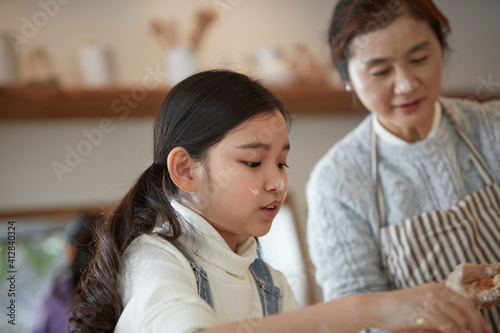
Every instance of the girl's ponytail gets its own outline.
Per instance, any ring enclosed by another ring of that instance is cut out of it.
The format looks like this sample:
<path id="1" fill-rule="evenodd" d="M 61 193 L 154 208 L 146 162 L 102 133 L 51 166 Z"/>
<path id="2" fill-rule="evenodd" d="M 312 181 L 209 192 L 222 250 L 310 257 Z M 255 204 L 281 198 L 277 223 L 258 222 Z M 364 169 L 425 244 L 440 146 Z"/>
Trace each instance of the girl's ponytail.
<path id="1" fill-rule="evenodd" d="M 164 178 L 170 179 L 164 165 L 153 163 L 140 177 L 112 214 L 100 223 L 96 229 L 95 234 L 97 241 L 96 251 L 93 255 L 93 259 L 83 277 L 82 283 L 78 287 L 73 301 L 69 323 L 72 332 L 113 332 L 116 324 L 123 309 L 123 305 L 120 293 L 120 277 L 123 270 L 122 256 L 125 250 L 132 241 L 142 234 L 152 233 L 157 221 L 169 221 L 169 230 L 160 235 L 167 239 L 174 239 L 179 236 L 181 228 L 177 217 L 167 200 L 164 183 Z"/>

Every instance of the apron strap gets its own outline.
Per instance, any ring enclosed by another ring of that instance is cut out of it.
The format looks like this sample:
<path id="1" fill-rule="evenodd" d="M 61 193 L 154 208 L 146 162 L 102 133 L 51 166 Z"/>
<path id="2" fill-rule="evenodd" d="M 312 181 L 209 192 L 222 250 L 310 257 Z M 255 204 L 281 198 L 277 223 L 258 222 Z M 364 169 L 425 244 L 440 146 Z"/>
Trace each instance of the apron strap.
<path id="1" fill-rule="evenodd" d="M 452 114 L 447 108 L 442 105 L 443 112 L 448 118 L 462 140 L 468 147 L 472 154 L 474 163 L 483 181 L 487 186 L 491 185 L 495 182 L 495 178 L 492 173 L 489 169 L 486 163 L 458 123 L 455 118 Z"/>
<path id="2" fill-rule="evenodd" d="M 378 211 L 379 218 L 381 227 L 385 227 L 386 222 L 385 213 L 385 209 L 384 204 L 381 187 L 379 179 L 378 166 L 378 153 L 376 135 L 373 126 L 371 126 L 370 140 L 371 150 L 371 164 L 372 178 L 375 184 L 375 194 Z"/>

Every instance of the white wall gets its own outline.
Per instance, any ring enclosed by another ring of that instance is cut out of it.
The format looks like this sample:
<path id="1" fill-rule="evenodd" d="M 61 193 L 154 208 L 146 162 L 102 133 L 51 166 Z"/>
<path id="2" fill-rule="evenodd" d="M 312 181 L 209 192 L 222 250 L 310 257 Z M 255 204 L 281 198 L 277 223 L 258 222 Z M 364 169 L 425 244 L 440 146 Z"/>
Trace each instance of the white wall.
<path id="1" fill-rule="evenodd" d="M 114 53 L 119 75 L 119 83 L 130 84 L 139 82 L 145 74 L 144 70 L 147 66 L 162 65 L 164 52 L 149 29 L 150 19 L 157 18 L 176 21 L 178 27 L 181 43 L 187 43 L 189 33 L 193 27 L 195 11 L 200 8 L 217 8 L 218 20 L 207 33 L 199 54 L 199 59 L 204 68 L 231 62 L 237 67 L 249 67 L 250 54 L 259 47 L 269 45 L 281 47 L 286 51 L 290 51 L 295 43 L 300 42 L 308 46 L 324 63 L 328 63 L 328 49 L 325 43 L 329 15 L 334 5 L 334 1 L 326 0 L 314 1 L 288 0 L 189 0 L 109 0 L 105 1 L 49 0 L 30 1 L 26 0 L 1 0 L 0 5 L 0 31 L 6 29 L 27 37 L 20 46 L 20 55 L 24 63 L 32 50 L 41 46 L 46 48 L 55 64 L 57 74 L 65 85 L 78 85 L 79 77 L 76 67 L 76 53 L 85 42 L 91 41 L 111 47 Z M 46 3 L 68 2 L 68 4 L 48 7 L 55 13 L 44 22 L 44 12 L 50 12 L 39 5 L 39 1 Z M 35 32 L 31 34 L 30 23 L 35 26 Z M 226 4 L 223 8 L 215 4 Z"/>
<path id="2" fill-rule="evenodd" d="M 336 0 L 275 0 L 271 1 L 261 0 L 112 0 L 103 1 L 91 0 L 86 1 L 70 0 L 0 0 L 0 32 L 9 31 L 26 38 L 19 40 L 20 56 L 25 70 L 27 56 L 36 48 L 44 46 L 53 61 L 55 71 L 64 85 L 79 85 L 79 76 L 76 66 L 76 53 L 83 44 L 92 41 L 109 46 L 113 50 L 118 70 L 119 84 L 135 84 L 144 78 L 146 66 L 162 65 L 164 52 L 151 34 L 148 23 L 154 17 L 178 22 L 181 41 L 186 42 L 193 25 L 194 11 L 202 7 L 212 8 L 217 4 L 226 4 L 226 11 L 218 10 L 219 19 L 208 32 L 200 50 L 199 59 L 205 68 L 228 62 L 238 67 L 248 67 L 251 53 L 260 46 L 275 45 L 290 53 L 297 42 L 307 46 L 323 65 L 329 65 L 326 37 L 330 15 Z M 445 84 L 448 88 L 476 87 L 479 76 L 500 75 L 500 70 L 496 64 L 500 50 L 499 24 L 500 2 L 496 0 L 435 0 L 437 4 L 449 18 L 453 29 L 451 44 L 455 51 L 450 59 Z"/>
<path id="3" fill-rule="evenodd" d="M 114 202 L 127 190 L 133 180 L 151 161 L 151 120 L 127 120 L 111 119 L 112 132 L 104 134 L 101 143 L 92 147 L 91 151 L 71 173 L 64 174 L 62 183 L 58 180 L 51 165 L 54 161 L 64 162 L 68 146 L 74 149 L 86 139 L 82 131 L 98 129 L 101 119 L 76 121 L 4 122 L 0 126 L 0 211 Z M 180 23 L 183 34 L 189 30 L 194 9 L 200 6 L 211 6 L 216 2 L 209 0 L 147 0 L 69 1 L 65 5 L 59 5 L 58 12 L 48 19 L 28 41 L 19 48 L 23 66 L 28 54 L 38 46 L 45 46 L 53 60 L 54 69 L 64 86 L 79 85 L 79 79 L 74 64 L 74 57 L 78 47 L 87 40 L 92 39 L 112 47 L 119 72 L 119 85 L 137 84 L 144 76 L 146 67 L 160 65 L 163 52 L 148 31 L 147 22 L 151 17 L 174 18 Z M 226 61 L 249 67 L 248 59 L 252 51 L 263 45 L 278 45 L 289 51 L 296 42 L 303 42 L 328 69 L 329 64 L 325 35 L 335 0 L 302 1 L 298 0 L 248 0 L 236 1 L 220 0 L 225 3 L 238 4 L 219 21 L 208 33 L 198 58 L 207 67 Z M 494 82 L 500 82 L 500 38 L 498 18 L 500 11 L 500 1 L 439 0 L 435 1 L 449 17 L 454 31 L 451 41 L 454 52 L 449 61 L 445 79 L 445 88 L 476 90 L 489 75 Z M 292 146 L 290 157 L 290 190 L 296 197 L 301 215 L 305 216 L 306 206 L 303 192 L 310 170 L 327 149 L 361 121 L 361 115 L 297 116 L 291 136 Z M 32 23 L 43 18 L 42 4 L 56 1 L 0 0 L 0 31 L 22 31 L 27 20 Z M 500 91 L 494 84 L 488 87 Z"/>

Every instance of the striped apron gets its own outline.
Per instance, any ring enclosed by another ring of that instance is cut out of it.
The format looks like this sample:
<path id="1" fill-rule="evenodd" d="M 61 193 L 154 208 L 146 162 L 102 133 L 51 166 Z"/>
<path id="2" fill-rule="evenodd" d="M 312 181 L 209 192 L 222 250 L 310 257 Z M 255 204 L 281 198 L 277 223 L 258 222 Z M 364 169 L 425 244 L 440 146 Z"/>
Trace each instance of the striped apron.
<path id="1" fill-rule="evenodd" d="M 428 282 L 438 282 L 443 280 L 461 263 L 469 262 L 478 264 L 487 263 L 494 263 L 500 261 L 500 189 L 487 165 L 453 117 L 450 112 L 444 109 L 444 113 L 452 123 L 459 136 L 468 147 L 473 155 L 474 163 L 485 184 L 484 188 L 464 197 L 454 205 L 446 210 L 437 210 L 407 219 L 396 225 L 386 226 L 384 206 L 378 171 L 378 158 L 376 136 L 372 127 L 371 144 L 372 175 L 376 185 L 376 193 L 380 222 L 380 235 L 381 249 L 384 268 L 392 286 L 397 289 L 415 286 Z M 494 307 L 489 310 L 480 309 L 483 315 L 492 328 L 493 332 L 500 332 L 500 307 Z"/>

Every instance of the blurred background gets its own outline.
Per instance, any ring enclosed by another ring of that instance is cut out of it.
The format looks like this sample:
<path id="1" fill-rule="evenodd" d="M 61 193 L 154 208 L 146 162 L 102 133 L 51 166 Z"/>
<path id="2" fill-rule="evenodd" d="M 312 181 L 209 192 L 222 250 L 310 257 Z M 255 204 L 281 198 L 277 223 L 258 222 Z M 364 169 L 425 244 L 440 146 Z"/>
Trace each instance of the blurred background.
<path id="1" fill-rule="evenodd" d="M 99 212 L 108 211 L 125 193 L 139 174 L 152 162 L 152 123 L 157 107 L 171 86 L 187 75 L 202 69 L 224 68 L 237 70 L 261 79 L 282 98 L 294 115 L 294 121 L 290 134 L 292 148 L 289 157 L 289 192 L 293 200 L 290 228 L 296 232 L 296 244 L 302 244 L 302 257 L 307 255 L 304 245 L 307 210 L 304 189 L 312 167 L 327 150 L 360 122 L 366 114 L 352 105 L 350 96 L 344 92 L 329 58 L 326 36 L 330 18 L 336 0 L 106 0 L 0 0 L 0 237 L 2 241 L 0 281 L 1 309 L 9 287 L 6 278 L 8 221 L 15 221 L 16 230 L 17 306 L 16 326 L 9 325 L 2 310 L 1 332 L 24 332 L 34 303 L 39 299 L 60 267 L 67 264 L 63 254 L 64 242 L 63 229 L 72 218 L 85 211 Z M 434 0 L 450 21 L 453 30 L 450 42 L 452 51 L 446 65 L 444 80 L 444 95 L 454 95 L 484 100 L 500 95 L 500 24 L 498 20 L 500 0 Z M 311 266 L 301 263 L 302 274 L 291 268 L 291 281 L 310 284 Z M 302 305 L 321 300 L 318 289 L 300 299 Z"/>

